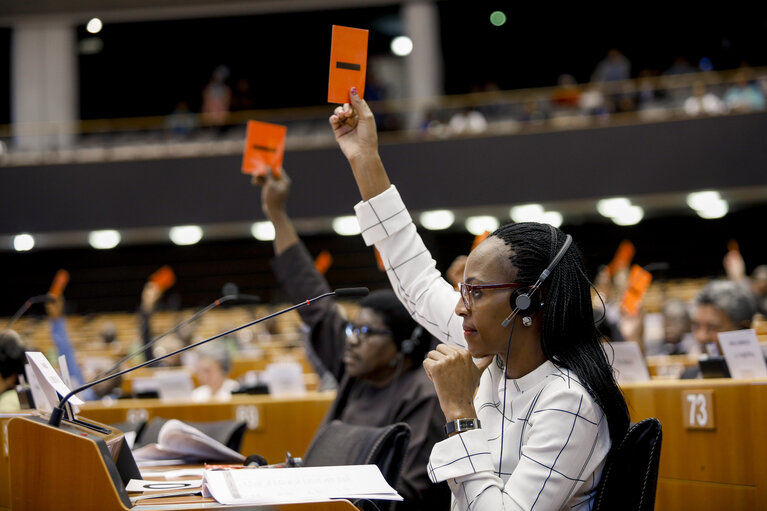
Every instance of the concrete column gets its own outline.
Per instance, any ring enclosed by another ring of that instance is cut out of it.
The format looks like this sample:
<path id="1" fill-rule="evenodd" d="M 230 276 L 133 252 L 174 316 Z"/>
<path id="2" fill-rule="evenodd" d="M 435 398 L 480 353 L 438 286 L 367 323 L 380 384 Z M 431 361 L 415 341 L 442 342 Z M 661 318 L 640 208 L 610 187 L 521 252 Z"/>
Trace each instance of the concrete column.
<path id="1" fill-rule="evenodd" d="M 417 129 L 425 119 L 428 109 L 432 103 L 432 98 L 443 94 L 443 72 L 438 8 L 433 2 L 422 0 L 416 0 L 402 4 L 402 16 L 406 35 L 413 40 L 413 51 L 406 59 L 407 92 L 412 101 L 412 108 L 407 120 L 407 128 L 412 129 Z"/>
<path id="2" fill-rule="evenodd" d="M 73 132 L 78 118 L 78 78 L 75 27 L 69 21 L 47 20 L 21 21 L 13 27 L 11 62 L 11 112 L 15 145 L 19 148 L 29 150 L 47 150 L 70 146 L 75 137 Z"/>

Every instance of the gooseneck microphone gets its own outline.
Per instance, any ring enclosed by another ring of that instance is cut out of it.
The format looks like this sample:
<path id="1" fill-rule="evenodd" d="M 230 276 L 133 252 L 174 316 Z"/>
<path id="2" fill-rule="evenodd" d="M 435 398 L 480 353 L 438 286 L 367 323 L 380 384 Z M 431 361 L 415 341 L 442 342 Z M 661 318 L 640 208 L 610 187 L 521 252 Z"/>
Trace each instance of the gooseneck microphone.
<path id="1" fill-rule="evenodd" d="M 152 339 L 146 344 L 121 359 L 112 366 L 98 374 L 94 379 L 102 378 L 118 368 L 127 361 L 138 355 L 146 352 L 158 342 L 169 335 L 176 333 L 185 326 L 192 323 L 209 311 L 228 302 L 237 301 L 241 301 L 253 303 L 261 303 L 261 298 L 255 295 L 250 295 L 240 294 L 236 284 L 228 283 L 223 286 L 223 296 L 213 302 L 200 310 L 193 315 L 177 324 L 169 330 Z"/>
<path id="2" fill-rule="evenodd" d="M 91 387 L 170 357 L 192 349 L 206 343 L 220 338 L 296 309 L 306 306 L 310 306 L 313 302 L 332 296 L 347 298 L 366 296 L 370 291 L 366 288 L 341 288 L 304 301 L 266 316 L 187 346 L 127 369 L 93 381 L 76 388 L 60 399 L 59 405 L 52 410 L 48 425 L 59 427 L 64 415 L 64 409 L 69 399 L 76 394 Z"/>
<path id="3" fill-rule="evenodd" d="M 47 293 L 43 295 L 33 296 L 24 302 L 24 303 L 17 311 L 9 320 L 4 329 L 8 329 L 34 304 L 44 302 L 51 302 L 55 300 L 55 298 Z"/>

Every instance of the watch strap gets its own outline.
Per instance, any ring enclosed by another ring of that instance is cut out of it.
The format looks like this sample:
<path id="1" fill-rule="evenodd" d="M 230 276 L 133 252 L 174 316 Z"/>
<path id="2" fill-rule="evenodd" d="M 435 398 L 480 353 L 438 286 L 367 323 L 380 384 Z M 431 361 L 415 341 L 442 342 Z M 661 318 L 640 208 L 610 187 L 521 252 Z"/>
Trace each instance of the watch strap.
<path id="1" fill-rule="evenodd" d="M 463 418 L 448 422 L 444 425 L 444 431 L 447 438 L 454 433 L 460 433 L 466 431 L 473 430 L 481 428 L 480 420 L 476 418 Z"/>

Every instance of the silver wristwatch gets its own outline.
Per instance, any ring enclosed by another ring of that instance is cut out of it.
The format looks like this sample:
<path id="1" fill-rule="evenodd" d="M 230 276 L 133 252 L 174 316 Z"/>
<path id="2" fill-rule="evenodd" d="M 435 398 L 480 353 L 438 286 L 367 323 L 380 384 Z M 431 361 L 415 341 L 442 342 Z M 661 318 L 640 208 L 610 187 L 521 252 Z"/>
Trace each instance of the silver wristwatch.
<path id="1" fill-rule="evenodd" d="M 448 422 L 444 425 L 444 431 L 447 438 L 453 433 L 460 433 L 466 431 L 473 430 L 481 428 L 480 420 L 476 418 L 463 418 Z"/>

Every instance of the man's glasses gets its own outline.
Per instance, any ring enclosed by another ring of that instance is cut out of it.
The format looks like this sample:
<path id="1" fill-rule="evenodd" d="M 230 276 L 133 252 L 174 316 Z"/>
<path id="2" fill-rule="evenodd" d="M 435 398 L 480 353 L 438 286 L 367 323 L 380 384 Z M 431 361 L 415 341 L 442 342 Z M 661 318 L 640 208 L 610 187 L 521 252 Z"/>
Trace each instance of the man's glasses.
<path id="1" fill-rule="evenodd" d="M 460 282 L 459 287 L 460 292 L 464 305 L 467 310 L 471 310 L 474 303 L 475 293 L 477 298 L 482 295 L 478 290 L 487 289 L 505 289 L 521 287 L 524 285 L 523 284 L 515 283 L 491 284 L 483 284 L 477 285 Z"/>
<path id="2" fill-rule="evenodd" d="M 358 326 L 351 323 L 347 323 L 345 329 L 346 337 L 356 336 L 361 342 L 365 342 L 370 336 L 377 335 L 392 335 L 391 331 L 383 329 L 377 329 L 364 325 Z"/>

